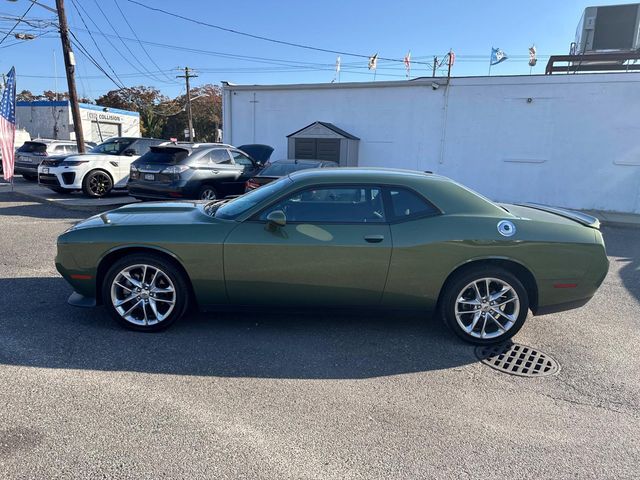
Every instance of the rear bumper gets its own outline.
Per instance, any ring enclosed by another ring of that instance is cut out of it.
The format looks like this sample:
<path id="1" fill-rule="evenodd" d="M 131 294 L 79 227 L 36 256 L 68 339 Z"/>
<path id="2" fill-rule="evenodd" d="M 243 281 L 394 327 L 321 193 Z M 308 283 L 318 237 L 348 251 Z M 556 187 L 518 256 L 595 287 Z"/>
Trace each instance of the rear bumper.
<path id="1" fill-rule="evenodd" d="M 538 316 L 556 313 L 560 312 L 579 308 L 583 306 L 589 302 L 592 297 L 587 297 L 587 298 L 565 302 L 553 305 L 549 305 L 541 307 L 536 308 L 533 312 L 535 316 Z"/>
<path id="2" fill-rule="evenodd" d="M 17 163 L 16 161 L 14 172 L 16 174 L 22 175 L 24 174 L 36 176 L 38 175 L 38 164 L 33 164 Z"/>
<path id="3" fill-rule="evenodd" d="M 196 186 L 183 181 L 179 181 L 170 183 L 162 183 L 158 182 L 153 184 L 136 181 L 130 182 L 126 185 L 129 195 L 140 198 L 157 199 L 175 199 L 186 198 L 184 199 L 196 198 L 198 193 Z"/>

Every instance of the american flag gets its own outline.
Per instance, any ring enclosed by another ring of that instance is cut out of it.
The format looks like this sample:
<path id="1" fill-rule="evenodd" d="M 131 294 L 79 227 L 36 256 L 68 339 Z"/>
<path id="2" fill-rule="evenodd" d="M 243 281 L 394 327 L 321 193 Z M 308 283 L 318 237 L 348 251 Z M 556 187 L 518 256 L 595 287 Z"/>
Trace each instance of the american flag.
<path id="1" fill-rule="evenodd" d="M 2 155 L 3 176 L 5 180 L 9 180 L 13 177 L 14 169 L 15 152 L 14 147 L 16 122 L 15 117 L 15 100 L 16 95 L 15 74 L 15 68 L 12 67 L 7 77 L 6 84 L 0 105 L 0 151 Z"/>

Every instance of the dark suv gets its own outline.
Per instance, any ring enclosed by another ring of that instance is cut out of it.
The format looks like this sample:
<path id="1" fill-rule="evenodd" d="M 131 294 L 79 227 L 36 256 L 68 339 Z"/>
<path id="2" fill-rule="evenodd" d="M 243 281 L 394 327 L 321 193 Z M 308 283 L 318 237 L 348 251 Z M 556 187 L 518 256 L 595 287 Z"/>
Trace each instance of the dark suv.
<path id="1" fill-rule="evenodd" d="M 261 165 L 240 150 L 230 146 L 221 144 L 175 144 L 151 147 L 150 151 L 132 163 L 127 187 L 130 195 L 140 199 L 160 199 L 173 198 L 196 199 L 215 199 L 244 193 L 244 183 L 262 169 Z"/>

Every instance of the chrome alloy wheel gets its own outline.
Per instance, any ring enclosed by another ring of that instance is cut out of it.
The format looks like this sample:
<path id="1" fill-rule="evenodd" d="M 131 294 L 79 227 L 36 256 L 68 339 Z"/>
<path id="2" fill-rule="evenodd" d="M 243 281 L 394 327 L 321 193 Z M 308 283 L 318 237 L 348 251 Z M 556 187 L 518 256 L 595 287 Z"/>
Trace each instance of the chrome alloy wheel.
<path id="1" fill-rule="evenodd" d="M 208 189 L 204 189 L 201 193 L 200 199 L 203 200 L 213 200 L 217 199 L 215 190 L 214 190 L 210 188 L 206 188 Z"/>
<path id="2" fill-rule="evenodd" d="M 481 339 L 491 339 L 501 336 L 511 329 L 517 320 L 520 310 L 520 300 L 516 291 L 513 287 L 503 280 L 495 278 L 480 278 L 466 285 L 460 292 L 456 298 L 455 309 L 455 315 L 458 325 L 470 336 Z"/>
<path id="3" fill-rule="evenodd" d="M 158 324 L 168 317 L 174 309 L 176 302 L 176 291 L 173 283 L 167 274 L 155 266 L 143 264 L 129 265 L 119 272 L 115 277 L 111 286 L 111 301 L 114 308 L 123 319 L 135 325 L 147 326 Z"/>

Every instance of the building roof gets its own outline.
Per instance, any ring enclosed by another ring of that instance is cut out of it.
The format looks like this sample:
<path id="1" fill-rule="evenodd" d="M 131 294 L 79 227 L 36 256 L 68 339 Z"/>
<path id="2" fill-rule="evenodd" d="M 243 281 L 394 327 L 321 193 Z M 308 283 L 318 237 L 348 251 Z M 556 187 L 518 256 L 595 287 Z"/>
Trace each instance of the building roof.
<path id="1" fill-rule="evenodd" d="M 316 121 L 286 136 L 289 137 L 293 136 L 313 126 L 314 125 L 318 124 L 344 137 L 348 139 L 359 140 L 359 138 L 343 130 L 331 123 L 327 122 L 320 121 Z"/>
<path id="2" fill-rule="evenodd" d="M 79 103 L 79 108 L 87 110 L 93 110 L 101 112 L 105 114 L 125 115 L 138 117 L 140 113 L 126 110 L 85 103 Z M 16 101 L 16 107 L 69 107 L 69 101 L 67 100 L 52 101 L 44 100 L 39 100 L 35 101 Z"/>

